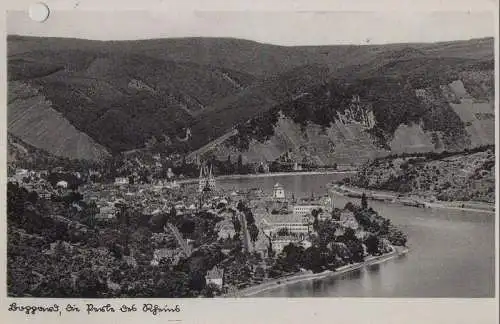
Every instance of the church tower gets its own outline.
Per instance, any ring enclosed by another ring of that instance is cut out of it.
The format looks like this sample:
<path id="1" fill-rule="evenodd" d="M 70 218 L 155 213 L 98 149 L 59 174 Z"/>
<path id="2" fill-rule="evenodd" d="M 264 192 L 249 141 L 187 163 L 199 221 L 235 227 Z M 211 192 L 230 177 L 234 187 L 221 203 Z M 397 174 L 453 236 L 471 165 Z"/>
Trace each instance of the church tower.
<path id="1" fill-rule="evenodd" d="M 204 164 L 200 167 L 199 184 L 198 191 L 201 192 L 206 191 L 206 188 L 210 189 L 210 191 L 215 191 L 216 189 L 216 182 L 215 178 L 213 174 L 213 168 L 211 164 L 210 167 L 209 167 Z"/>

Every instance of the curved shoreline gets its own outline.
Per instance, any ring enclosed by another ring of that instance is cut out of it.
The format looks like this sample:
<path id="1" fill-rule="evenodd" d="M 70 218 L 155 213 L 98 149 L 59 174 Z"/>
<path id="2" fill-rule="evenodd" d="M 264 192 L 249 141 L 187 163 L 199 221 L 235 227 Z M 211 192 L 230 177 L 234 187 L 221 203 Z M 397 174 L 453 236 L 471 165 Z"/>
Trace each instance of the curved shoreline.
<path id="1" fill-rule="evenodd" d="M 352 198 L 360 198 L 363 192 L 366 192 L 368 200 L 371 200 L 383 202 L 389 204 L 397 204 L 419 208 L 434 208 L 458 210 L 464 211 L 479 212 L 495 214 L 495 205 L 481 202 L 469 201 L 453 201 L 449 202 L 443 201 L 430 202 L 425 200 L 405 197 L 399 198 L 396 193 L 384 191 L 380 191 L 369 189 L 363 190 L 363 188 L 343 186 L 330 186 L 330 191 L 335 194 L 345 197 Z M 463 207 L 458 205 L 466 205 Z"/>
<path id="2" fill-rule="evenodd" d="M 250 297 L 265 291 L 274 289 L 288 285 L 300 282 L 319 279 L 331 278 L 339 276 L 362 268 L 366 266 L 380 263 L 388 261 L 409 252 L 408 248 L 398 247 L 393 247 L 393 251 L 379 256 L 373 256 L 361 263 L 357 263 L 344 266 L 337 269 L 335 271 L 327 270 L 320 273 L 313 273 L 297 274 L 287 277 L 276 278 L 264 283 L 237 291 L 235 294 L 228 294 L 221 296 L 226 298 L 237 297 Z"/>

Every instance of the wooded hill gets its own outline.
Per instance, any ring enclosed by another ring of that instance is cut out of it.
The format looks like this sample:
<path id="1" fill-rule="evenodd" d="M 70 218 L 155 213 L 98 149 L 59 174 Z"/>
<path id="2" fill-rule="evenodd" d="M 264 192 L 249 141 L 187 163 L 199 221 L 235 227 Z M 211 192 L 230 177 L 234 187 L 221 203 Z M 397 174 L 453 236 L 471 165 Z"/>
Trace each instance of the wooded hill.
<path id="1" fill-rule="evenodd" d="M 232 145 L 228 142 L 229 149 L 216 147 L 226 153 L 243 153 L 248 160 L 273 157 L 291 148 L 273 146 L 273 154 L 259 156 L 244 148 L 257 141 L 268 142 L 276 130 L 276 118 L 270 118 L 271 124 L 256 123 L 254 118 L 265 118 L 269 112 L 274 116 L 280 111 L 298 125 L 320 125 L 324 130 L 336 121 L 354 95 L 358 95 L 374 115 L 374 126 L 347 141 L 359 139 L 373 144 L 373 153 L 388 148 L 400 126 L 423 122 L 423 131 L 428 133 L 437 131 L 444 145 L 462 147 L 469 145 L 466 121 L 450 106 L 451 99 L 440 93 L 426 103 L 417 97 L 414 91 L 424 89 L 430 96 L 456 80 L 462 82 L 468 94 L 476 101 L 493 103 L 493 38 L 429 44 L 401 44 L 358 46 L 303 46 L 289 47 L 263 44 L 245 40 L 221 38 L 192 38 L 110 42 L 73 39 L 8 36 L 8 72 L 9 88 L 30 88 L 25 97 L 16 97 L 15 104 L 9 104 L 9 131 L 30 145 L 41 146 L 41 138 L 53 139 L 53 131 L 48 126 L 54 117 L 45 114 L 43 121 L 23 121 L 34 104 L 33 97 L 42 97 L 47 106 L 56 111 L 74 127 L 58 133 L 57 137 L 73 142 L 79 132 L 89 137 L 75 152 L 65 142 L 45 148 L 57 155 L 73 158 L 101 159 L 105 155 L 144 147 L 152 138 L 165 144 L 165 151 L 190 152 L 200 148 L 235 128 L 242 130 L 246 122 L 259 124 L 257 134 L 242 138 L 248 145 Z M 326 163 L 345 158 L 333 156 L 316 158 Z M 26 132 L 30 122 L 37 124 L 37 132 Z M 10 127 L 12 115 L 23 127 Z M 346 151 L 358 149 L 344 141 Z M 304 139 L 303 135 L 294 131 L 293 135 Z M 191 131 L 192 137 L 186 137 L 188 127 Z"/>

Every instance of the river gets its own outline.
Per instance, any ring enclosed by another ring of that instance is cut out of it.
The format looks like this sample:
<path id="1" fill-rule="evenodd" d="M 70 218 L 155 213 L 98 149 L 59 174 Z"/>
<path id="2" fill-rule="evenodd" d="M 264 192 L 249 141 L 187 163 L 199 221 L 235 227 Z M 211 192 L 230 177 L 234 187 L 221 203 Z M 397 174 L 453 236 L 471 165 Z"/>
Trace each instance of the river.
<path id="1" fill-rule="evenodd" d="M 457 298 L 495 297 L 495 261 L 495 215 L 490 213 L 442 209 L 422 209 L 370 201 L 371 207 L 406 232 L 408 236 L 409 253 L 396 259 L 363 268 L 340 277 L 302 282 L 266 291 L 252 297 L 415 297 L 436 298 L 440 297 Z M 342 173 L 328 175 L 303 175 L 221 180 L 218 184 L 225 189 L 244 189 L 259 187 L 270 193 L 275 182 L 281 183 L 289 194 L 294 193 L 296 197 L 325 194 L 327 183 L 343 178 Z M 335 206 L 342 207 L 348 201 L 356 201 L 356 199 L 335 196 Z"/>

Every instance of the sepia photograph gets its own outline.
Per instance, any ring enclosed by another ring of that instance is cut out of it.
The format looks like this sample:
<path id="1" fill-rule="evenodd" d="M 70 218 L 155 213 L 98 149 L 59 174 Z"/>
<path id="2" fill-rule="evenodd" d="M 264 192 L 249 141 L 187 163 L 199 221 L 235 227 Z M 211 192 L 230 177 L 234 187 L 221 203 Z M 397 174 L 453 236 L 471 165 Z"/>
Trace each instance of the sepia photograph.
<path id="1" fill-rule="evenodd" d="M 52 11 L 40 4 L 32 11 L 8 11 L 6 15 L 7 84 L 6 193 L 6 295 L 13 298 L 293 298 L 297 297 L 430 298 L 495 298 L 496 257 L 495 36 L 495 16 L 490 12 L 351 12 L 245 11 L 179 12 L 166 19 L 157 11 Z"/>

